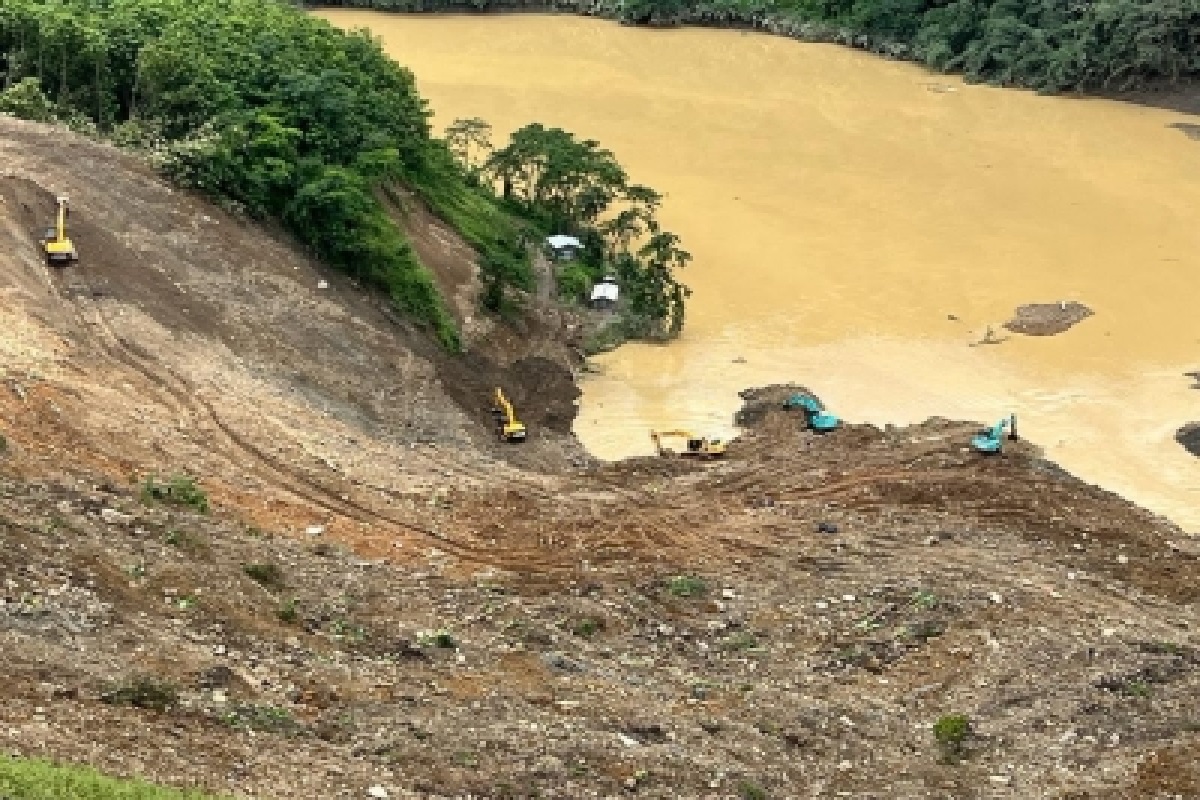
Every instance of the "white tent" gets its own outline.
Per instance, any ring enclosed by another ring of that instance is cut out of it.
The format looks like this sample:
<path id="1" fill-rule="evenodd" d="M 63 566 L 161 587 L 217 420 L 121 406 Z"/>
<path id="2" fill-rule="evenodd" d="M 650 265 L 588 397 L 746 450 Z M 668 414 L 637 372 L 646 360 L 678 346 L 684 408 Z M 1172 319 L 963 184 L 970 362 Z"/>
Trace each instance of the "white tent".
<path id="1" fill-rule="evenodd" d="M 582 249 L 583 245 L 576 237 L 565 235 L 552 235 L 546 238 L 546 243 L 552 248 L 556 250 L 561 250 L 570 248 L 575 249 Z"/>
<path id="2" fill-rule="evenodd" d="M 595 285 L 592 290 L 591 295 L 591 302 L 593 306 L 608 306 L 617 304 L 619 294 L 619 288 L 616 283 L 603 282 Z"/>

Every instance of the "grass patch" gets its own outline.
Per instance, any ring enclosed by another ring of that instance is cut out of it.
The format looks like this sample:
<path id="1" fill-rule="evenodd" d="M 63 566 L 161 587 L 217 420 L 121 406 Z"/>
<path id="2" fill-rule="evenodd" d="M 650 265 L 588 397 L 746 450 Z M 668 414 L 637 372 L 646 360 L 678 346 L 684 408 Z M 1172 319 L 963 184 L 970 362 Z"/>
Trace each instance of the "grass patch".
<path id="1" fill-rule="evenodd" d="M 277 733 L 294 736 L 303 730 L 303 726 L 294 719 L 290 711 L 284 708 L 269 706 L 246 705 L 240 706 L 226 714 L 222 719 L 224 723 L 235 729 L 247 729 L 260 732 Z"/>
<path id="2" fill-rule="evenodd" d="M 18 758 L 0 754 L 0 798 L 15 800 L 215 800 L 215 796 L 195 791 L 184 791 L 160 787 L 138 780 L 126 780 L 107 777 L 88 767 L 57 765 L 45 760 Z"/>
<path id="3" fill-rule="evenodd" d="M 703 579 L 695 576 L 676 576 L 669 580 L 667 586 L 669 592 L 676 597 L 695 597 L 704 595 L 707 591 L 707 585 Z"/>
<path id="4" fill-rule="evenodd" d="M 208 513 L 209 503 L 207 495 L 192 477 L 180 474 L 172 476 L 165 482 L 161 482 L 153 475 L 147 478 L 141 489 L 141 500 L 147 504 L 160 503 L 179 506 L 190 507 L 201 513 Z"/>
<path id="5" fill-rule="evenodd" d="M 741 632 L 724 639 L 721 643 L 721 649 L 728 651 L 741 651 L 750 650 L 758 647 L 759 643 L 756 637 L 749 633 Z"/>

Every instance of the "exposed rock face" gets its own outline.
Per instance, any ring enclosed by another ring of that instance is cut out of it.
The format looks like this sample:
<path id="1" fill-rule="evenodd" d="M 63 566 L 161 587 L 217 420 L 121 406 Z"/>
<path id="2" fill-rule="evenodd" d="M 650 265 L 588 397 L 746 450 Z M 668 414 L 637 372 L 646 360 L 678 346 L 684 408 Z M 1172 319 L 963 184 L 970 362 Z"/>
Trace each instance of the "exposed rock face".
<path id="1" fill-rule="evenodd" d="M 1067 302 L 1022 305 L 1018 308 L 1014 317 L 1003 325 L 1012 332 L 1035 336 L 1055 335 L 1064 332 L 1095 313 L 1083 304 L 1073 301 Z"/>

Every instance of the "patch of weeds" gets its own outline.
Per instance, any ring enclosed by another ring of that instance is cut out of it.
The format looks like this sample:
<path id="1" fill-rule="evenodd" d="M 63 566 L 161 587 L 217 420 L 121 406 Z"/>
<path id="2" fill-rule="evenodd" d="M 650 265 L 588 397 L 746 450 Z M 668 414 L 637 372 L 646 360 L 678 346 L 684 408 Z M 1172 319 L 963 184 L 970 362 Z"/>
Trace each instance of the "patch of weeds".
<path id="1" fill-rule="evenodd" d="M 738 789 L 739 797 L 743 800 L 767 800 L 768 796 L 765 790 L 753 783 L 748 781 L 744 781 L 739 784 Z"/>
<path id="2" fill-rule="evenodd" d="M 282 569 L 277 564 L 271 563 L 262 563 L 258 564 L 243 564 L 242 571 L 250 578 L 265 588 L 273 592 L 282 590 L 285 586 Z"/>
<path id="3" fill-rule="evenodd" d="M 281 603 L 277 611 L 277 616 L 280 621 L 289 624 L 293 624 L 297 622 L 299 618 L 298 604 L 299 604 L 298 598 L 292 597 Z"/>
<path id="4" fill-rule="evenodd" d="M 759 643 L 757 638 L 752 634 L 745 632 L 741 632 L 732 635 L 721 641 L 721 649 L 728 651 L 741 651 L 750 650 L 758 647 Z"/>
<path id="5" fill-rule="evenodd" d="M 8 449 L 8 441 L 6 437 L 2 434 L 0 434 L 0 454 L 6 453 Z"/>
<path id="6" fill-rule="evenodd" d="M 178 609 L 185 611 L 189 610 L 197 606 L 199 602 L 197 597 L 189 595 L 180 596 L 176 601 L 176 605 Z"/>
<path id="7" fill-rule="evenodd" d="M 1126 683 L 1121 691 L 1128 696 L 1145 698 L 1150 696 L 1151 692 L 1150 685 L 1144 681 L 1135 680 Z"/>
<path id="8" fill-rule="evenodd" d="M 931 610 L 935 608 L 939 605 L 940 601 L 937 595 L 931 592 L 923 590 L 918 590 L 913 596 L 911 600 L 912 604 L 917 608 L 921 610 Z"/>
<path id="9" fill-rule="evenodd" d="M 150 676 L 135 676 L 127 683 L 116 686 L 101 695 L 101 701 L 111 705 L 122 705 L 164 712 L 175 706 L 178 700 L 178 691 L 173 685 L 166 681 Z"/>
<path id="10" fill-rule="evenodd" d="M 458 766 L 469 768 L 478 768 L 480 762 L 478 757 L 475 753 L 467 751 L 461 751 L 454 754 L 452 761 Z"/>
<path id="11" fill-rule="evenodd" d="M 179 474 L 171 477 L 165 482 L 161 482 L 153 475 L 147 477 L 141 488 L 141 498 L 144 503 L 165 503 L 171 505 L 190 507 L 201 513 L 208 513 L 209 503 L 207 495 L 192 476 Z"/>
<path id="12" fill-rule="evenodd" d="M 696 597 L 704 595 L 707 591 L 707 585 L 704 580 L 696 576 L 674 576 L 668 582 L 667 587 L 669 592 L 676 597 Z"/>
<path id="13" fill-rule="evenodd" d="M 164 537 L 164 543 L 168 545 L 178 547 L 183 545 L 185 536 L 182 532 L 174 529 L 172 529 L 167 531 Z"/>
<path id="14" fill-rule="evenodd" d="M 420 646 L 427 647 L 431 646 L 444 649 L 457 649 L 458 643 L 450 632 L 444 629 L 436 631 L 423 631 L 418 634 L 417 639 Z"/>
<path id="15" fill-rule="evenodd" d="M 933 734 L 942 752 L 944 760 L 950 763 L 956 762 L 963 754 L 963 746 L 971 731 L 971 724 L 969 719 L 966 715 L 958 714 L 951 714 L 940 717 L 933 726 Z"/>
<path id="16" fill-rule="evenodd" d="M 252 730 L 260 732 L 277 733 L 292 735 L 301 732 L 304 728 L 293 717 L 290 711 L 284 708 L 269 706 L 246 705 L 238 707 L 222 716 L 222 721 L 231 728 Z"/>
<path id="17" fill-rule="evenodd" d="M 144 564 L 139 563 L 137 564 L 133 564 L 126 568 L 126 572 L 134 579 L 141 579 L 145 577 L 146 571 Z"/>
<path id="18" fill-rule="evenodd" d="M 1177 643 L 1167 642 L 1146 642 L 1139 645 L 1139 650 L 1144 653 L 1162 655 L 1183 655 L 1185 651 L 1185 647 Z"/>
<path id="19" fill-rule="evenodd" d="M 590 638 L 603 629 L 603 623 L 599 620 L 588 617 L 580 620 L 576 623 L 573 629 L 574 634 L 583 638 Z"/>
<path id="20" fill-rule="evenodd" d="M 335 636 L 347 639 L 354 643 L 360 643 L 366 640 L 370 636 L 363 626 L 356 625 L 342 618 L 336 618 L 330 622 L 329 629 L 330 633 Z"/>

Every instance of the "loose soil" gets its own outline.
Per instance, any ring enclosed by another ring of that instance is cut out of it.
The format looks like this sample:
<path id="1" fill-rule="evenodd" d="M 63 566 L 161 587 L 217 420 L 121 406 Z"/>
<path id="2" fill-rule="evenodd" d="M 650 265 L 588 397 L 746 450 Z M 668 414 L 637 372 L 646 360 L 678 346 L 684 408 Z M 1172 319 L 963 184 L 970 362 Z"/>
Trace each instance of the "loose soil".
<path id="1" fill-rule="evenodd" d="M 571 315 L 531 297 L 518 320 L 483 320 L 470 335 L 467 356 L 449 356 L 379 300 L 309 259 L 288 240 L 168 187 L 132 157 L 61 131 L 0 118 L 0 364 L 0 653 L 0 748 L 241 796 L 266 798 L 365 797 L 370 786 L 396 797 L 1007 797 L 1114 798 L 1195 795 L 1200 748 L 1200 546 L 1173 524 L 1061 470 L 1025 441 L 985 458 L 967 445 L 980 424 L 935 419 L 906 428 L 853 425 L 817 436 L 782 401 L 801 386 L 775 386 L 745 394 L 744 431 L 721 462 L 650 458 L 595 464 L 573 439 Z M 442 286 L 470 296 L 470 255 L 448 232 L 409 231 Z M 79 265 L 48 271 L 36 243 L 58 193 L 70 195 Z M 191 473 L 213 503 L 208 515 L 142 501 L 138 487 L 146 474 Z M 501 446 L 491 429 L 489 392 L 501 382 L 533 434 L 524 446 Z M 973 730 L 957 763 L 944 759 L 930 728 L 944 714 L 968 714 Z M 163 709 L 117 704 L 118 690 L 148 676 L 178 693 Z M 397 206 L 417 228 L 441 223 Z"/>
<path id="2" fill-rule="evenodd" d="M 1014 318 L 1005 323 L 1004 327 L 1012 332 L 1035 336 L 1049 336 L 1064 332 L 1095 313 L 1082 303 L 1072 302 L 1021 305 L 1016 311 Z"/>

